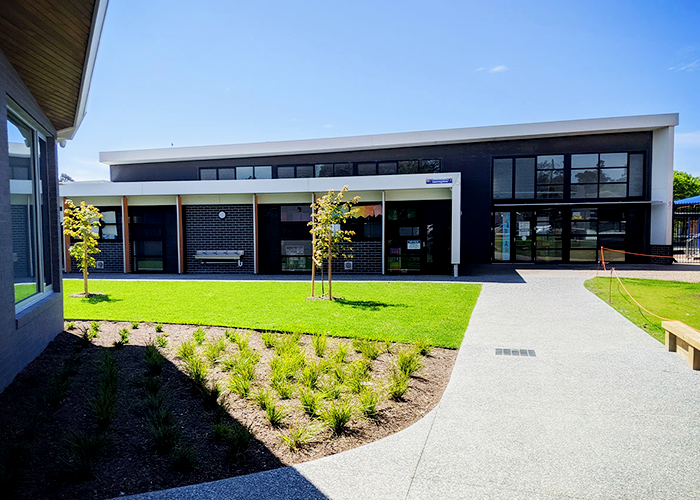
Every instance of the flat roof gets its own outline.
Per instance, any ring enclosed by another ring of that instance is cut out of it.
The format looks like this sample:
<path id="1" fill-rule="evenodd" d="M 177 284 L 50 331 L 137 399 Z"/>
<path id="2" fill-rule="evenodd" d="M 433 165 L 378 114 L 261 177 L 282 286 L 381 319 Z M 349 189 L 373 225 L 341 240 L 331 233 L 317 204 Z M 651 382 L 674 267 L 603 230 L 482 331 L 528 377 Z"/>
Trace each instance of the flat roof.
<path id="1" fill-rule="evenodd" d="M 100 152 L 100 162 L 112 165 L 258 157 L 340 152 L 467 143 L 610 133 L 649 131 L 678 125 L 678 113 L 547 122 L 527 124 L 479 127 L 332 138 L 209 146 L 182 147 L 126 151 Z"/>

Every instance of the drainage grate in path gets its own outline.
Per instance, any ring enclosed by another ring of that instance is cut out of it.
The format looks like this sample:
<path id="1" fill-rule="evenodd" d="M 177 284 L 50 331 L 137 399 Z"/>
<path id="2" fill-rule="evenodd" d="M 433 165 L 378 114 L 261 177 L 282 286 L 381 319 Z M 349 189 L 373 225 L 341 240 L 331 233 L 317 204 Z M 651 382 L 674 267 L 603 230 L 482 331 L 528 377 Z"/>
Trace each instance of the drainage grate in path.
<path id="1" fill-rule="evenodd" d="M 535 350 L 529 349 L 514 349 L 496 348 L 495 353 L 497 355 L 509 356 L 532 357 L 536 357 Z"/>

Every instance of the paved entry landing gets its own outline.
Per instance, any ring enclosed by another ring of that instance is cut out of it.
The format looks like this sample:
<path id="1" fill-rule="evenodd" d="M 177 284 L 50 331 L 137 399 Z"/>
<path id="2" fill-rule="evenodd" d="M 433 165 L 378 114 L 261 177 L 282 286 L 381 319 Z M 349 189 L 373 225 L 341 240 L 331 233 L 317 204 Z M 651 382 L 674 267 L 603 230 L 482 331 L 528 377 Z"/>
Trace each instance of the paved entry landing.
<path id="1" fill-rule="evenodd" d="M 686 361 L 636 327 L 584 288 L 582 272 L 522 273 L 525 284 L 485 284 L 461 348 L 452 377 L 439 406 L 421 421 L 404 431 L 364 447 L 294 467 L 140 496 L 140 498 L 191 498 L 470 499 L 700 499 L 700 374 L 689 369 Z"/>

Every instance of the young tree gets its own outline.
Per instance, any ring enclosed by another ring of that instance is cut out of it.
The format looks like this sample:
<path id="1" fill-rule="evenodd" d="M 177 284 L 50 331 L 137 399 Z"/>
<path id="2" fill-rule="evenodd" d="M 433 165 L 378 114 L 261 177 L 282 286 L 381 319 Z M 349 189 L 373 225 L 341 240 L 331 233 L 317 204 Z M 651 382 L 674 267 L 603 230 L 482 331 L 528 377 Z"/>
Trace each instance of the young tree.
<path id="1" fill-rule="evenodd" d="M 66 203 L 63 222 L 64 228 L 64 233 L 77 241 L 76 243 L 69 248 L 69 253 L 77 260 L 79 268 L 82 270 L 84 283 L 84 296 L 89 297 L 88 286 L 88 267 L 95 267 L 95 258 L 91 255 L 101 252 L 97 247 L 100 222 L 102 215 L 96 207 L 81 202 L 80 206 L 76 207 L 72 200 L 68 199 Z"/>
<path id="2" fill-rule="evenodd" d="M 312 241 L 312 297 L 314 296 L 315 274 L 315 267 L 323 268 L 324 261 L 328 261 L 328 300 L 333 300 L 332 289 L 332 258 L 341 255 L 346 258 L 347 255 L 338 253 L 341 244 L 351 242 L 351 238 L 355 233 L 349 230 L 343 230 L 340 225 L 357 214 L 357 207 L 353 207 L 359 202 L 360 197 L 356 196 L 347 202 L 343 200 L 348 191 L 347 184 L 338 193 L 331 189 L 327 194 L 319 198 L 311 205 L 312 211 L 312 220 L 308 223 L 311 227 Z"/>

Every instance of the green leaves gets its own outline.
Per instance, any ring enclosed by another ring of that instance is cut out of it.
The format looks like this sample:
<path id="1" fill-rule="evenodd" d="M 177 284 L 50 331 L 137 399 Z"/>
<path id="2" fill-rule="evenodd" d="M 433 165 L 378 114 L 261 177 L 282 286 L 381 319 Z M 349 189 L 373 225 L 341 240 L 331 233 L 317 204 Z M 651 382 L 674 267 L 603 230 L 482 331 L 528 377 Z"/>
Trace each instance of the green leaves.
<path id="1" fill-rule="evenodd" d="M 84 270 L 95 265 L 95 259 L 91 255 L 101 252 L 97 247 L 98 243 L 99 228 L 101 225 L 100 219 L 103 217 L 98 208 L 81 202 L 80 206 L 76 206 L 71 199 L 67 199 L 63 222 L 64 228 L 64 233 L 77 241 L 69 249 L 70 255 L 74 257 L 78 262 L 79 267 Z"/>

